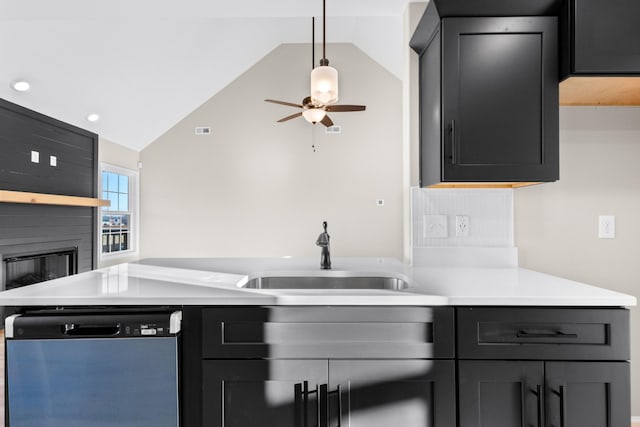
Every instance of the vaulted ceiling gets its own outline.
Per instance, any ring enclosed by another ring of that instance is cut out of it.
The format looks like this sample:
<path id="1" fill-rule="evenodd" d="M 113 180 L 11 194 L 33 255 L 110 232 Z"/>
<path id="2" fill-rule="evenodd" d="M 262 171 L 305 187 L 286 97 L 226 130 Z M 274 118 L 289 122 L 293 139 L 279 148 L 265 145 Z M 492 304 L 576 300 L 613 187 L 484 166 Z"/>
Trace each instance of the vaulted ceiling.
<path id="1" fill-rule="evenodd" d="M 309 43 L 311 38 L 311 16 L 322 17 L 322 0 L 109 0 L 0 0 L 0 97 L 62 120 L 93 131 L 110 140 L 137 150 L 143 148 L 216 93 L 281 43 Z M 402 16 L 409 0 L 327 0 L 327 42 L 352 42 L 395 75 L 401 78 L 403 45 Z M 28 92 L 17 93 L 8 86 L 17 79 L 27 79 L 32 85 Z M 89 113 L 98 113 L 101 119 L 93 124 L 85 120 Z M 321 38 L 321 23 L 316 19 L 316 42 Z"/>

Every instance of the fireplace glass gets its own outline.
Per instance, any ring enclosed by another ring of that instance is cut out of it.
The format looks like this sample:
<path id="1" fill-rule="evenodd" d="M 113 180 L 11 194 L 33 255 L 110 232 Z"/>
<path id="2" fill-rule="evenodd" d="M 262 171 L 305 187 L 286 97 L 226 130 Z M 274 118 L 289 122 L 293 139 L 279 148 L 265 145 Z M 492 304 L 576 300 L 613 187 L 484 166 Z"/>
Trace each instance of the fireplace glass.
<path id="1" fill-rule="evenodd" d="M 44 252 L 42 253 L 17 255 L 4 257 L 4 289 L 8 290 L 15 288 L 71 275 L 77 273 L 77 247 Z"/>

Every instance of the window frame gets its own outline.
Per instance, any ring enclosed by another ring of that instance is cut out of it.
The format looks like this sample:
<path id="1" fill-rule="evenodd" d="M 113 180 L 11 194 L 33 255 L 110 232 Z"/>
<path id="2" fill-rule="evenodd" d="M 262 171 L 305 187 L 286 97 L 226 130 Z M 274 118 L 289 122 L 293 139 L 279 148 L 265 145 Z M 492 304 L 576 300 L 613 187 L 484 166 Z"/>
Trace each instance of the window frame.
<path id="1" fill-rule="evenodd" d="M 134 170 L 101 162 L 100 164 L 98 180 L 98 193 L 100 198 L 102 198 L 103 190 L 103 172 L 114 173 L 128 177 L 129 181 L 129 192 L 128 211 L 114 211 L 104 210 L 102 206 L 98 208 L 97 221 L 97 236 L 96 243 L 99 262 L 102 261 L 115 261 L 121 258 L 126 258 L 133 257 L 138 255 L 139 241 L 139 172 Z M 129 234 L 129 249 L 110 253 L 104 253 L 102 249 L 102 217 L 104 212 L 121 213 L 126 213 L 130 215 Z"/>

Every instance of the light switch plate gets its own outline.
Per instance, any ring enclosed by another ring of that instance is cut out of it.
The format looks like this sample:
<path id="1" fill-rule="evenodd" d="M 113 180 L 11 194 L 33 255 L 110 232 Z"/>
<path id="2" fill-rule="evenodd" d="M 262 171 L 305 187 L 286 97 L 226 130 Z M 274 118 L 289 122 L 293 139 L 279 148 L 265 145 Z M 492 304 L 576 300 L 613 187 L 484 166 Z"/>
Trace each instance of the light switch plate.
<path id="1" fill-rule="evenodd" d="M 601 215 L 599 217 L 598 238 L 606 238 L 611 239 L 615 238 L 615 216 L 611 215 Z"/>
<path id="2" fill-rule="evenodd" d="M 55 167 L 57 166 L 57 157 L 55 156 L 50 156 L 50 166 Z"/>
<path id="3" fill-rule="evenodd" d="M 447 238 L 448 236 L 447 215 L 424 215 L 424 238 Z"/>
<path id="4" fill-rule="evenodd" d="M 31 151 L 31 162 L 35 163 L 39 163 L 39 152 L 37 151 Z"/>

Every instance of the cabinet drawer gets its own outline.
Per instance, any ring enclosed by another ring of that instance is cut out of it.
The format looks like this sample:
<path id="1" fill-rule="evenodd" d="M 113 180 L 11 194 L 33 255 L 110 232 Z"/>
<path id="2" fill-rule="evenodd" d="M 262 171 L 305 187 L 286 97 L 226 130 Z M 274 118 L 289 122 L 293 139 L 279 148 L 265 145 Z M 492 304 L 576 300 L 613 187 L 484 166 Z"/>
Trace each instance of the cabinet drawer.
<path id="1" fill-rule="evenodd" d="M 624 309 L 520 308 L 472 308 L 458 308 L 458 346 L 460 358 L 475 359 L 534 359 L 609 360 L 628 360 L 630 356 L 629 335 L 629 311 Z"/>
<path id="2" fill-rule="evenodd" d="M 453 307 L 430 308 L 426 307 L 238 307 L 204 308 L 203 315 L 203 358 L 428 358 L 453 358 L 454 348 Z"/>

